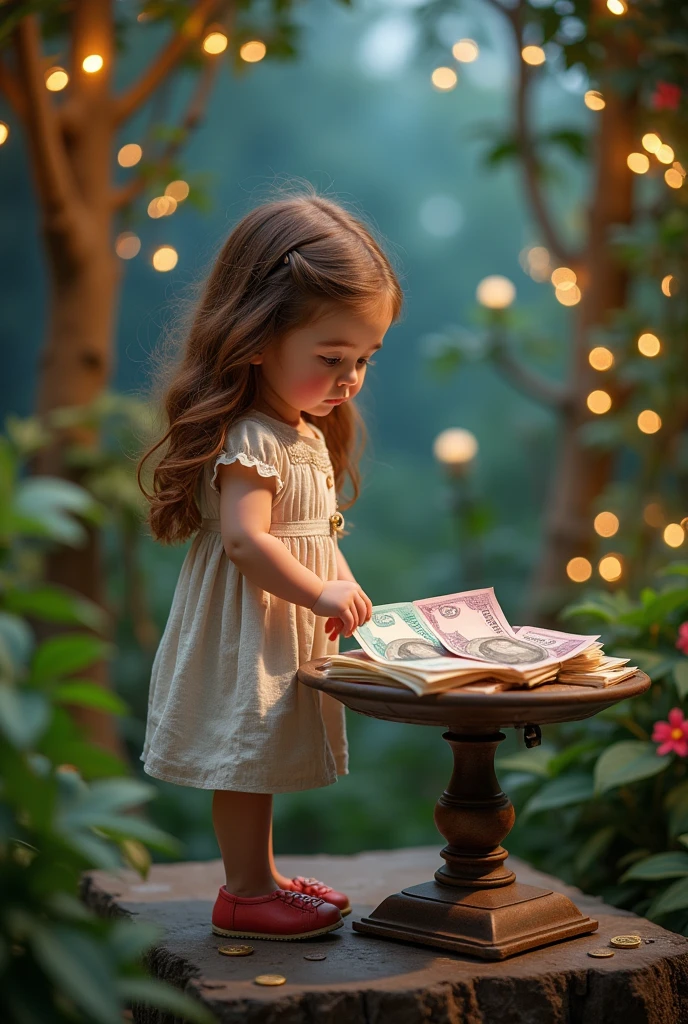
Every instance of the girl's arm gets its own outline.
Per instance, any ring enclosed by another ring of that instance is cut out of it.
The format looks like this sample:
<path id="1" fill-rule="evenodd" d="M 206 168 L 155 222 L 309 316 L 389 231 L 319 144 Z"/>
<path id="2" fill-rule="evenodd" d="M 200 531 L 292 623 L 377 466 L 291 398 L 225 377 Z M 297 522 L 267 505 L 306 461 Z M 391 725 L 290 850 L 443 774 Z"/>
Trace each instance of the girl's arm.
<path id="1" fill-rule="evenodd" d="M 218 467 L 217 483 L 220 489 L 220 528 L 225 552 L 244 576 L 257 586 L 282 599 L 312 609 L 316 615 L 339 618 L 344 635 L 351 635 L 353 629 L 367 620 L 371 603 L 354 581 L 340 580 L 325 582 L 294 558 L 280 539 L 270 534 L 272 502 L 276 487 L 275 477 L 261 478 L 255 469 L 236 462 Z"/>
<path id="2" fill-rule="evenodd" d="M 337 580 L 347 580 L 352 582 L 356 582 L 355 578 L 339 546 L 337 546 L 336 556 L 337 566 Z"/>

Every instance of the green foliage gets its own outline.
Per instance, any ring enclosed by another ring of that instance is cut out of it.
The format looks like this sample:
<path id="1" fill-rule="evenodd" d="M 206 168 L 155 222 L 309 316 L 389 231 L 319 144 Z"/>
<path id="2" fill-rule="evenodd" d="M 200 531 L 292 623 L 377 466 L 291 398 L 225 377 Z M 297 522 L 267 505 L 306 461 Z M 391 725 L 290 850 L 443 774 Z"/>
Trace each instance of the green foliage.
<path id="1" fill-rule="evenodd" d="M 602 628 L 606 650 L 630 658 L 653 678 L 648 693 L 615 706 L 588 721 L 560 726 L 531 766 L 527 766 L 533 750 L 502 759 L 500 766 L 531 773 L 529 782 L 519 790 L 517 803 L 524 802 L 509 847 L 587 891 L 598 892 L 610 901 L 688 935 L 688 759 L 671 750 L 658 756 L 659 742 L 652 739 L 655 722 L 665 722 L 672 707 L 687 711 L 688 662 L 679 628 L 688 618 L 688 579 L 683 562 L 664 567 L 658 588 L 644 587 L 634 600 L 626 592 L 592 594 L 566 611 L 581 631 Z"/>
<path id="2" fill-rule="evenodd" d="M 0 439 L 0 737 L 0 1019 L 45 1024 L 120 1024 L 123 1010 L 131 1001 L 151 1004 L 190 1021 L 211 1024 L 213 1018 L 195 1000 L 147 975 L 141 959 L 159 937 L 157 929 L 127 920 L 100 919 L 77 899 L 82 872 L 94 868 L 116 870 L 129 865 L 145 875 L 151 862 L 147 847 L 172 857 L 180 854 L 177 841 L 141 817 L 140 809 L 156 792 L 152 785 L 127 777 L 127 766 L 84 739 L 67 710 L 74 704 L 121 714 L 128 710 L 122 700 L 81 675 L 97 660 L 109 656 L 111 647 L 92 630 L 104 628 L 103 612 L 79 596 L 40 580 L 41 557 L 49 545 L 81 543 L 86 519 L 98 520 L 96 504 L 86 490 L 59 480 L 22 477 L 21 447 L 5 436 Z M 70 630 L 42 638 L 35 627 L 43 622 Z M 34 426 L 25 423 L 20 432 L 26 441 Z"/>

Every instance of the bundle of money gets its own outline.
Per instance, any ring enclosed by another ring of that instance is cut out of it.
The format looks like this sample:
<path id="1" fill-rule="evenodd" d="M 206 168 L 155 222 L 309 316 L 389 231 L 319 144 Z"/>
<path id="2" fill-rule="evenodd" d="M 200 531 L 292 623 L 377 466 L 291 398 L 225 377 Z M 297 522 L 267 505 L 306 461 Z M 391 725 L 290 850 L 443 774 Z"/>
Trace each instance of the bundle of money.
<path id="1" fill-rule="evenodd" d="M 578 635 L 536 627 L 511 627 L 506 618 L 491 587 L 416 601 L 375 606 L 371 620 L 354 631 L 362 649 L 329 657 L 325 668 L 329 678 L 367 680 L 383 684 L 401 683 L 420 695 L 439 692 L 461 686 L 489 694 L 514 687 L 530 688 L 554 681 L 600 687 L 614 684 L 638 671 L 624 659 L 605 657 L 598 635 Z"/>

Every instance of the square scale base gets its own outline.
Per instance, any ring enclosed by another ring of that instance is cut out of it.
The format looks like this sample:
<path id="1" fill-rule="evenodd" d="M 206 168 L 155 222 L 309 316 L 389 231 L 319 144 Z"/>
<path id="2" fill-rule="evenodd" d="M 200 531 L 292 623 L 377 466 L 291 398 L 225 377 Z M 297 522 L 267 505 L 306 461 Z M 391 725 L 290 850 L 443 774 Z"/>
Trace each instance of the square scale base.
<path id="1" fill-rule="evenodd" d="M 367 934 L 439 948 L 488 960 L 498 960 L 539 947 L 596 931 L 598 922 L 582 914 L 567 897 L 551 890 L 515 882 L 502 888 L 480 889 L 455 888 L 430 881 L 411 887 L 388 897 L 370 915 L 352 923 L 353 930 Z"/>

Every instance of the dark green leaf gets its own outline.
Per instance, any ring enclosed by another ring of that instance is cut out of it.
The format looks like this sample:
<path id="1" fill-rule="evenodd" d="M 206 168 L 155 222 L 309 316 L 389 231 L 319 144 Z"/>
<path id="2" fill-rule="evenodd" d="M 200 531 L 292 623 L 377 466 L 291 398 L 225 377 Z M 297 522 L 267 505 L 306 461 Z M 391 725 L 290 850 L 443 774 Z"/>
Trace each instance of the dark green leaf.
<path id="1" fill-rule="evenodd" d="M 54 586 L 45 585 L 26 590 L 12 590 L 6 595 L 5 604 L 8 610 L 27 615 L 32 615 L 45 621 L 64 624 L 85 626 L 101 631 L 106 627 L 106 617 L 104 611 L 96 604 L 68 590 Z"/>
<path id="2" fill-rule="evenodd" d="M 23 689 L 0 683 L 0 730 L 11 743 L 21 750 L 28 749 L 46 729 L 50 718 L 50 704 L 44 695 L 35 691 Z"/>
<path id="3" fill-rule="evenodd" d="M 117 715 L 127 715 L 130 710 L 127 704 L 116 694 L 102 687 L 84 680 L 76 680 L 72 682 L 57 685 L 52 691 L 53 700 L 63 703 L 95 708 Z"/>
<path id="4" fill-rule="evenodd" d="M 651 920 L 674 911 L 688 908 L 688 878 L 682 878 L 672 884 L 657 896 L 646 911 L 646 916 Z"/>
<path id="5" fill-rule="evenodd" d="M 661 880 L 688 876 L 688 854 L 678 851 L 672 851 L 654 855 L 636 863 L 619 880 L 623 882 L 636 879 L 641 880 Z"/>
<path id="6" fill-rule="evenodd" d="M 688 658 L 677 663 L 674 668 L 674 680 L 678 695 L 680 700 L 684 700 L 688 694 Z"/>
<path id="7" fill-rule="evenodd" d="M 30 936 L 35 955 L 50 976 L 55 986 L 72 1000 L 98 1024 L 121 1024 L 121 1015 L 112 970 L 100 948 L 83 933 L 63 926 L 51 928 L 35 923 Z"/>
<path id="8" fill-rule="evenodd" d="M 53 637 L 43 642 L 35 653 L 32 665 L 32 678 L 39 683 L 49 680 L 62 678 L 89 667 L 110 654 L 112 646 L 91 634 L 73 632 Z"/>
<path id="9" fill-rule="evenodd" d="M 585 802 L 593 797 L 593 778 L 589 775 L 578 773 L 572 773 L 568 775 L 562 775 L 549 781 L 530 799 L 521 812 L 521 819 L 525 816 L 548 810 L 565 807 Z"/>
<path id="10" fill-rule="evenodd" d="M 654 743 L 639 741 L 621 741 L 609 747 L 602 753 L 595 766 L 595 793 L 602 794 L 620 786 L 659 774 L 671 763 L 671 756 L 658 757 Z"/>

